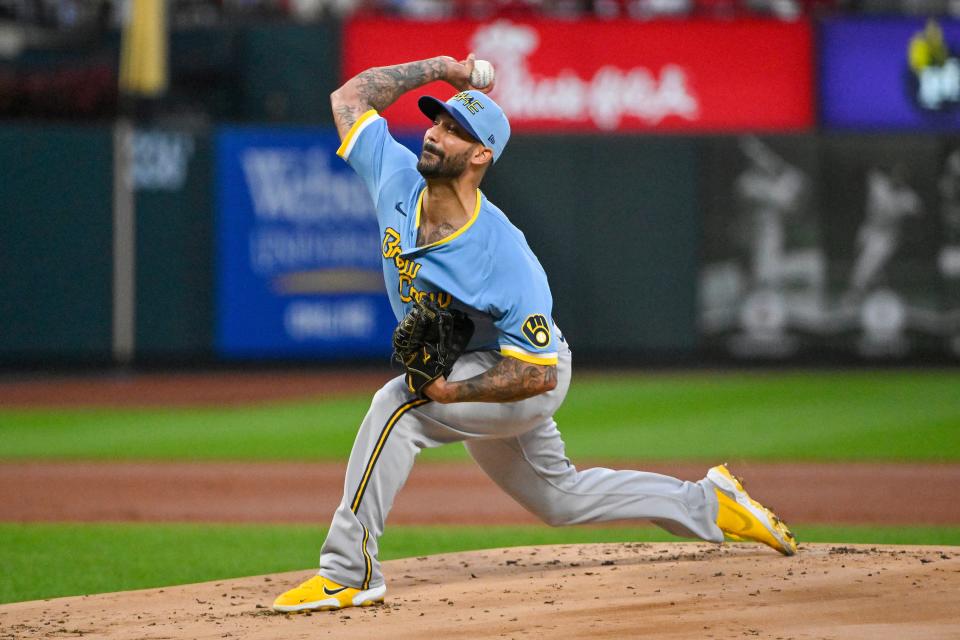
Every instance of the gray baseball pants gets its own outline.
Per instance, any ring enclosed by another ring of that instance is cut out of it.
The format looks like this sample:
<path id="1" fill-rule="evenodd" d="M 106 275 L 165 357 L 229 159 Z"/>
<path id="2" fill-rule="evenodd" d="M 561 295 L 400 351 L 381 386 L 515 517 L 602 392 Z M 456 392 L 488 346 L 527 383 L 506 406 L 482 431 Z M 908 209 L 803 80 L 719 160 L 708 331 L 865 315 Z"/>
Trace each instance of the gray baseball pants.
<path id="1" fill-rule="evenodd" d="M 401 375 L 379 389 L 359 430 L 348 463 L 342 500 L 336 511 L 320 557 L 320 574 L 340 584 L 366 590 L 384 584 L 378 557 L 378 542 L 396 495 L 406 481 L 418 453 L 425 448 L 463 441 L 470 455 L 501 488 L 532 513 L 553 526 L 620 520 L 647 519 L 675 534 L 721 543 L 723 535 L 715 523 L 718 504 L 710 481 L 688 482 L 655 473 L 597 468 L 578 471 L 565 455 L 564 444 L 552 416 L 563 402 L 571 381 L 571 353 L 561 342 L 558 367 L 558 384 L 554 390 L 522 401 L 506 403 L 464 403 L 442 404 L 415 398 L 408 390 Z M 504 357 L 495 352 L 472 352 L 460 357 L 449 379 L 462 380 L 484 372 Z"/>

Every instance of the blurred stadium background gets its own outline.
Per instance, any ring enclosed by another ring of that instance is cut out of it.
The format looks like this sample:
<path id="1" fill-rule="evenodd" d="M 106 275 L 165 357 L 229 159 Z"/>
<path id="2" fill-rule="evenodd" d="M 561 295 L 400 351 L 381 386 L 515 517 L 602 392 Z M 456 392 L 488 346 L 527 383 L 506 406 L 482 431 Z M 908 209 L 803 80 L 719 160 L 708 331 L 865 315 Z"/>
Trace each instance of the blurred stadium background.
<path id="1" fill-rule="evenodd" d="M 0 601 L 300 568 L 313 565 L 322 531 L 292 526 L 259 529 L 31 524 L 17 497 L 24 481 L 62 488 L 76 481 L 69 467 L 43 476 L 41 461 L 343 461 L 378 375 L 385 379 L 393 319 L 383 291 L 375 215 L 362 184 L 339 159 L 327 95 L 345 79 L 369 66 L 475 51 L 498 69 L 496 94 L 514 125 L 509 150 L 484 183 L 484 191 L 523 230 L 550 277 L 557 321 L 591 375 L 575 385 L 560 421 L 574 456 L 625 461 L 847 462 L 898 463 L 922 491 L 955 497 L 960 463 L 960 36 L 960 4 L 951 0 L 86 0 L 0 0 L 0 522 L 0 565 L 15 567 L 0 584 Z M 403 530 L 385 557 L 488 544 L 650 537 L 648 530 L 524 531 Z M 806 539 L 960 544 L 957 510 L 898 523 L 866 517 L 868 529 L 830 528 L 830 515 L 809 516 Z M 397 138 L 418 150 L 424 124 L 409 95 L 384 112 Z M 232 395 L 197 392 L 201 369 L 232 384 Z M 83 570 L 44 583 L 44 569 L 66 565 Z M 337 381 L 362 368 L 368 373 L 354 388 Z M 307 375 L 306 383 L 275 371 L 288 365 Z M 282 400 L 262 393 L 263 386 L 292 390 Z M 166 391 L 123 386 L 136 377 Z M 451 89 L 438 84 L 423 90 L 446 99 Z M 431 459 L 464 460 L 460 447 Z M 671 374 L 645 375 L 641 368 L 667 366 Z M 236 371 L 268 373 L 240 383 Z M 911 463 L 939 464 L 936 476 Z M 182 401 L 168 385 L 179 375 Z M 761 375 L 730 372 L 759 365 Z"/>
<path id="2" fill-rule="evenodd" d="M 960 137 L 960 63 L 950 49 L 960 42 L 950 3 L 802 3 L 785 1 L 508 1 L 68 2 L 0 2 L 0 162 L 4 168 L 0 354 L 5 365 L 221 362 L 243 360 L 382 360 L 393 323 L 380 284 L 372 208 L 354 175 L 330 153 L 337 145 L 326 96 L 347 77 L 369 66 L 474 50 L 499 69 L 497 96 L 513 119 L 511 151 L 484 186 L 525 232 L 551 278 L 558 321 L 575 344 L 580 363 L 919 361 L 956 363 L 960 354 Z M 424 124 L 409 95 L 385 113 L 397 135 L 416 148 Z M 438 84 L 426 90 L 444 96 L 450 91 Z"/>

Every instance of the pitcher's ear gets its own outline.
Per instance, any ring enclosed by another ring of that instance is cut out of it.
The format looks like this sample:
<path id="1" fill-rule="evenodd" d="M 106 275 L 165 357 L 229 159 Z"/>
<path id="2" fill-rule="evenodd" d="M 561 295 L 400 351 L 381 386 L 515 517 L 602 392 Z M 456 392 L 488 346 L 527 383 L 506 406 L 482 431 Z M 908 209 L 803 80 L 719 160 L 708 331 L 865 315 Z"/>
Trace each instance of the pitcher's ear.
<path id="1" fill-rule="evenodd" d="M 492 150 L 486 147 L 480 146 L 474 154 L 472 159 L 472 163 L 480 165 L 487 164 L 492 164 L 493 154 Z"/>

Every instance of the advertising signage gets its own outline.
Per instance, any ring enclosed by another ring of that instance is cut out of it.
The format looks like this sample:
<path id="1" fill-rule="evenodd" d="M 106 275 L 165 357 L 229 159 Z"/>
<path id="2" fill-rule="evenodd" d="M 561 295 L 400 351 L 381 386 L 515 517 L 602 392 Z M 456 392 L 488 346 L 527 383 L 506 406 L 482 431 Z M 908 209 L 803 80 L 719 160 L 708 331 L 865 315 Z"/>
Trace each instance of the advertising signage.
<path id="1" fill-rule="evenodd" d="M 947 130 L 960 128 L 960 20 L 886 19 L 840 19 L 824 21 L 820 35 L 821 111 L 824 125 L 831 128 L 854 130 Z"/>
<path id="2" fill-rule="evenodd" d="M 515 131 L 640 131 L 707 132 L 747 130 L 796 131 L 812 127 L 814 119 L 812 35 L 809 23 L 751 20 L 729 22 L 685 21 L 516 22 L 504 20 L 489 23 L 460 21 L 427 23 L 357 19 L 345 25 L 343 49 L 344 80 L 367 68 L 433 57 L 441 51 L 461 59 L 470 51 L 494 64 L 497 75 L 493 96 L 505 110 Z M 407 94 L 384 113 L 392 125 L 423 127 L 425 121 L 416 108 L 416 96 Z M 440 82 L 425 86 L 423 92 L 446 99 L 453 89 Z"/>
<path id="3" fill-rule="evenodd" d="M 825 355 L 890 360 L 914 357 L 960 357 L 960 140 L 948 136 L 835 134 L 827 136 L 725 136 L 704 141 L 701 156 L 703 204 L 699 319 L 703 344 L 710 351 L 745 359 L 783 359 Z"/>
<path id="4" fill-rule="evenodd" d="M 329 359 L 349 357 L 389 356 L 392 331 L 396 322 L 384 290 L 378 226 L 373 205 L 362 180 L 334 154 L 340 143 L 335 131 L 285 130 L 241 128 L 220 130 L 217 137 L 217 314 L 216 347 L 220 356 L 242 358 L 296 358 Z"/>

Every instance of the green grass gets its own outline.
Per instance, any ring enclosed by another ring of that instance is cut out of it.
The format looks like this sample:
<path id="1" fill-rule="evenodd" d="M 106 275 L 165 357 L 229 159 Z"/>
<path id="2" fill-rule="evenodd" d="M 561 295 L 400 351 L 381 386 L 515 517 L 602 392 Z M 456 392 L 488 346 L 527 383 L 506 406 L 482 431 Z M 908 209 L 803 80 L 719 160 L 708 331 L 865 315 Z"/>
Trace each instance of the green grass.
<path id="1" fill-rule="evenodd" d="M 687 459 L 960 461 L 960 371 L 901 371 L 750 373 L 577 376 L 557 419 L 572 457 L 599 459 Z M 223 408 L 113 410 L 101 409 L 0 410 L 0 459 L 345 460 L 371 394 L 321 402 L 303 402 Z M 464 448 L 454 445 L 425 453 L 427 459 L 464 459 Z"/>
<path id="2" fill-rule="evenodd" d="M 314 568 L 325 530 L 314 526 L 270 525 L 118 524 L 0 524 L 0 602 L 6 602 L 163 586 L 293 570 Z M 397 527 L 391 527 L 380 541 L 382 560 L 472 549 L 543 544 L 632 541 L 675 541 L 679 539 L 653 527 L 609 528 L 486 527 Z M 802 542 L 960 545 L 960 527 L 937 527 L 802 526 L 795 529 Z"/>

